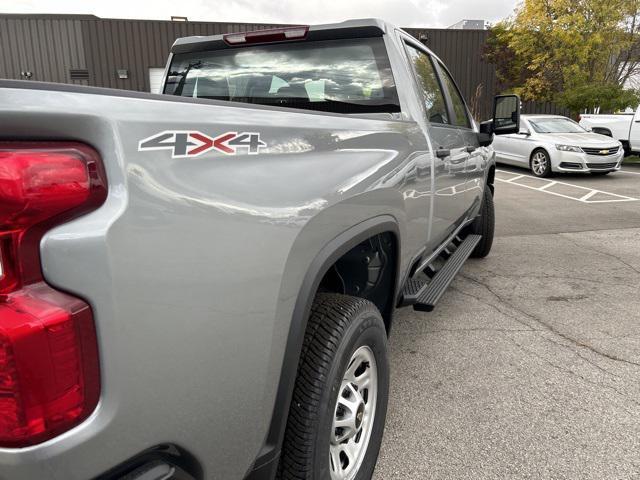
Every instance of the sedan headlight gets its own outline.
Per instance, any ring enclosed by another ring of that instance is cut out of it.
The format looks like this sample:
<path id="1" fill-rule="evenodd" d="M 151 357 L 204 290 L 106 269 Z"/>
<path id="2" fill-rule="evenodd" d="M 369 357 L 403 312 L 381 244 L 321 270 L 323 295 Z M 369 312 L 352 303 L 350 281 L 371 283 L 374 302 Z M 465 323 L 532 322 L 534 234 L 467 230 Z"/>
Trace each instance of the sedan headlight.
<path id="1" fill-rule="evenodd" d="M 582 149 L 580 147 L 568 145 L 557 144 L 556 146 L 557 150 L 570 152 L 574 152 L 581 153 Z"/>
<path id="2" fill-rule="evenodd" d="M 573 152 L 582 153 L 582 149 L 580 147 L 576 147 L 572 145 L 556 145 L 557 149 L 563 152 Z"/>

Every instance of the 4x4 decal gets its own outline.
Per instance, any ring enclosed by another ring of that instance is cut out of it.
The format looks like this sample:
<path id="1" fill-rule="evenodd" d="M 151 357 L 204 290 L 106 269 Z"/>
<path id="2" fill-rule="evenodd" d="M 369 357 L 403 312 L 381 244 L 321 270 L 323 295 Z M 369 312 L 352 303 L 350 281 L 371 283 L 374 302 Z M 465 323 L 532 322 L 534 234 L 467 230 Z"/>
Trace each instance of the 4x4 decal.
<path id="1" fill-rule="evenodd" d="M 258 154 L 261 147 L 267 146 L 260 138 L 260 134 L 253 132 L 226 132 L 214 138 L 198 131 L 165 131 L 139 141 L 138 151 L 171 149 L 173 158 L 194 157 L 212 150 L 229 155 L 234 155 L 239 148 L 250 154 Z"/>

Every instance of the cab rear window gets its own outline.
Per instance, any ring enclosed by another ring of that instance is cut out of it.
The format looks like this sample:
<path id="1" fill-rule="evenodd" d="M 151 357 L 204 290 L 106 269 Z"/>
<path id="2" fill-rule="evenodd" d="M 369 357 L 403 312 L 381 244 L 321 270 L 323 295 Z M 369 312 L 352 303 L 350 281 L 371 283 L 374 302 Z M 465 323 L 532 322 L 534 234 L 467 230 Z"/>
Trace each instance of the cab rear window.
<path id="1" fill-rule="evenodd" d="M 383 40 L 379 37 L 361 39 L 313 41 L 250 46 L 174 55 L 164 90 L 164 94 L 268 105 L 342 113 L 396 112 L 400 111 L 396 88 Z"/>

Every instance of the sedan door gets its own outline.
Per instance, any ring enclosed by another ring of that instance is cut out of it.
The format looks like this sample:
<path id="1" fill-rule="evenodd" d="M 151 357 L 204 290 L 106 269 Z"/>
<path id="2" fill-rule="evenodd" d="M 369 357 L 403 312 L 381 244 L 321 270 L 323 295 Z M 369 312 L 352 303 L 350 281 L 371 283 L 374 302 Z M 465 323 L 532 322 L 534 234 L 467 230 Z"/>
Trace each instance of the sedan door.
<path id="1" fill-rule="evenodd" d="M 500 135 L 495 135 L 492 145 L 496 153 L 496 160 L 501 163 L 504 163 L 516 166 L 528 168 L 530 155 L 534 147 L 529 125 L 524 119 L 522 119 L 520 132 L 516 134 Z"/>

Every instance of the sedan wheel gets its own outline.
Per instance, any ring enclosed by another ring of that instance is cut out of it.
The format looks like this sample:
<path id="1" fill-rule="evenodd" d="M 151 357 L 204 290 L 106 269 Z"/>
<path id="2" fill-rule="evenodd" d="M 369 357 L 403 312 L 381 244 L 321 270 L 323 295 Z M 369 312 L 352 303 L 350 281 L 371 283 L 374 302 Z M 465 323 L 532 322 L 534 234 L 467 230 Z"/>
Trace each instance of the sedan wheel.
<path id="1" fill-rule="evenodd" d="M 551 165 L 550 160 L 547 153 L 541 150 L 537 150 L 533 155 L 530 162 L 531 170 L 534 175 L 538 177 L 547 177 L 551 175 Z"/>

